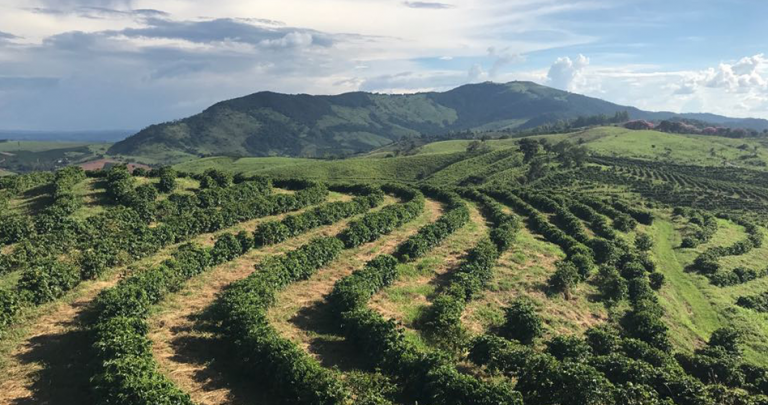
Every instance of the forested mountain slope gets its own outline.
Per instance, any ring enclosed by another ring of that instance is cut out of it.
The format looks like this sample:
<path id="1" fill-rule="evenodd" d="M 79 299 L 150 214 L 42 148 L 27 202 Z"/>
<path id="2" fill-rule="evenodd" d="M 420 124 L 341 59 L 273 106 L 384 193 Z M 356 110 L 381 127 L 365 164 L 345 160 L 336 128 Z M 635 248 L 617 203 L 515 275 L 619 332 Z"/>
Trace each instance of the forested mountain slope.
<path id="1" fill-rule="evenodd" d="M 176 162 L 199 156 L 298 156 L 308 157 L 337 156 L 368 151 L 401 139 L 423 135 L 440 135 L 469 130 L 525 129 L 566 119 L 627 111 L 633 119 L 666 119 L 676 115 L 671 113 L 652 113 L 527 82 L 513 82 L 502 84 L 488 82 L 463 86 L 443 93 L 436 92 L 402 95 L 373 94 L 360 92 L 331 96 L 291 95 L 263 92 L 215 104 L 201 113 L 185 119 L 151 126 L 110 148 L 108 154 L 147 157 L 159 161 Z M 750 126 L 760 129 L 768 128 L 768 123 L 763 120 L 740 120 L 710 115 L 696 115 L 696 119 Z"/>

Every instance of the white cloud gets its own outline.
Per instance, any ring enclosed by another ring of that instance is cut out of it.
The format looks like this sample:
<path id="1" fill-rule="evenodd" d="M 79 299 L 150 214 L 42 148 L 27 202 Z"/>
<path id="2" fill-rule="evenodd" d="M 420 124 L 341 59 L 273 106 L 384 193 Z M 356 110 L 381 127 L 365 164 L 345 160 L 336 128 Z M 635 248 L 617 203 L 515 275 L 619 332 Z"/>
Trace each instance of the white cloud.
<path id="1" fill-rule="evenodd" d="M 468 82 L 472 83 L 484 81 L 488 79 L 488 74 L 484 70 L 480 64 L 475 64 L 468 70 L 467 78 Z"/>
<path id="2" fill-rule="evenodd" d="M 574 82 L 581 74 L 586 67 L 590 65 L 590 59 L 580 54 L 576 59 L 571 60 L 569 56 L 558 58 L 550 68 L 547 76 L 549 84 L 553 87 L 565 90 L 572 90 Z"/>
<path id="3" fill-rule="evenodd" d="M 303 48 L 311 46 L 313 42 L 313 37 L 310 33 L 302 32 L 291 32 L 278 39 L 264 39 L 260 44 L 267 47 L 276 48 Z"/>
<path id="4" fill-rule="evenodd" d="M 524 62 L 526 60 L 525 56 L 518 53 L 512 52 L 509 47 L 498 51 L 496 47 L 489 47 L 488 52 L 489 56 L 495 58 L 495 60 L 488 74 L 491 79 L 497 78 L 502 68 L 511 64 Z"/>
<path id="5" fill-rule="evenodd" d="M 722 113 L 767 114 L 766 103 L 766 59 L 761 54 L 699 71 L 667 72 L 659 66 L 603 65 L 606 53 L 564 57 L 547 66 L 535 52 L 567 48 L 570 55 L 578 54 L 577 46 L 601 43 L 577 24 L 564 24 L 563 13 L 616 7 L 620 3 L 597 0 L 439 0 L 406 3 L 401 0 L 249 0 L 219 0 L 212 2 L 185 0 L 4 0 L 0 17 L 0 79 L 0 117 L 0 127 L 76 129 L 141 126 L 196 113 L 214 102 L 262 90 L 324 94 L 361 90 L 383 92 L 411 92 L 419 90 L 444 90 L 470 82 L 529 80 L 645 108 L 677 110 L 696 107 L 692 100 L 700 100 L 701 109 Z"/>
<path id="6" fill-rule="evenodd" d="M 589 58 L 580 56 L 574 60 L 567 57 L 558 58 L 550 68 L 542 83 L 618 103 L 652 111 L 693 112 L 709 112 L 728 116 L 768 118 L 768 59 L 760 54 L 734 61 L 721 63 L 717 66 L 696 71 L 666 71 L 658 66 L 647 65 L 604 66 L 591 63 Z"/>

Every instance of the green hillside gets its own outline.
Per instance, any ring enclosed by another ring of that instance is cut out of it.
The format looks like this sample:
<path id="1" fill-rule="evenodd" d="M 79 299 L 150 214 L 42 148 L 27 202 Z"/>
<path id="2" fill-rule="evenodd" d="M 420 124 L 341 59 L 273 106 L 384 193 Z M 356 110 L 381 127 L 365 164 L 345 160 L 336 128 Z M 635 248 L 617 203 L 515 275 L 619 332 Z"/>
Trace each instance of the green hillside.
<path id="1" fill-rule="evenodd" d="M 436 92 L 402 95 L 373 94 L 360 92 L 331 96 L 292 95 L 264 92 L 218 103 L 199 114 L 177 121 L 151 126 L 109 148 L 109 155 L 128 157 L 144 162 L 176 163 L 200 157 L 215 156 L 281 156 L 304 157 L 344 156 L 374 150 L 400 140 L 425 136 L 446 136 L 465 131 L 491 131 L 533 128 L 541 125 L 583 116 L 610 115 L 625 110 L 634 118 L 665 119 L 676 115 L 671 113 L 652 113 L 550 88 L 529 82 L 488 83 L 463 86 L 443 93 Z"/>
<path id="2" fill-rule="evenodd" d="M 243 403 L 267 403 L 273 395 L 297 403 L 353 404 L 467 403 L 521 405 L 543 391 L 554 393 L 549 404 L 762 404 L 768 391 L 768 306 L 761 300 L 768 300 L 768 172 L 764 170 L 766 148 L 759 139 L 739 140 L 604 127 L 571 133 L 515 139 L 434 142 L 404 152 L 385 147 L 354 158 L 330 160 L 283 157 L 213 157 L 196 159 L 158 170 L 129 172 L 126 167 L 86 173 L 77 167 L 1 178 L 0 190 L 0 295 L 0 387 L 0 403 L 19 403 L 91 403 L 98 394 L 117 404 L 134 397 L 137 404 L 230 403 L 234 392 Z M 553 378 L 568 389 L 553 389 Z"/>

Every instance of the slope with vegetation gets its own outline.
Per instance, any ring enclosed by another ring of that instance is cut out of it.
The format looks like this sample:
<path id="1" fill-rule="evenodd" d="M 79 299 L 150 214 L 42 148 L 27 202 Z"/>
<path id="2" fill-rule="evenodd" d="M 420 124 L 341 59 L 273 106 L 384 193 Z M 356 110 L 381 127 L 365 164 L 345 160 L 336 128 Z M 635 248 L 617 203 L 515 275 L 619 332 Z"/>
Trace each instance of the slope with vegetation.
<path id="1" fill-rule="evenodd" d="M 210 157 L 150 171 L 119 168 L 89 173 L 75 168 L 0 179 L 0 309 L 2 313 L 2 401 L 85 403 L 176 404 L 276 403 L 305 404 L 491 404 L 578 405 L 660 404 L 704 405 L 768 403 L 768 273 L 765 263 L 768 203 L 768 177 L 763 140 L 598 127 L 559 134 L 441 142 L 419 146 L 405 154 L 379 148 L 370 155 L 341 160 L 270 157 Z M 421 102 L 440 100 L 440 105 L 458 108 L 458 100 L 422 95 Z M 466 107 L 486 121 L 495 113 Z"/>
<path id="2" fill-rule="evenodd" d="M 443 93 L 434 92 L 404 95 L 369 94 L 361 92 L 330 96 L 291 95 L 263 92 L 215 104 L 201 113 L 182 120 L 150 126 L 137 134 L 113 145 L 107 152 L 111 155 L 137 158 L 147 161 L 174 163 L 204 156 L 280 156 L 307 157 L 344 156 L 369 151 L 400 141 L 420 143 L 422 138 L 463 139 L 472 136 L 472 132 L 526 130 L 556 123 L 569 122 L 565 126 L 558 123 L 557 130 L 594 125 L 603 125 L 633 119 L 667 119 L 677 115 L 670 113 L 652 113 L 527 82 L 487 83 L 466 85 Z M 737 121 L 747 127 L 758 122 L 760 131 L 768 127 L 763 120 L 734 120 L 723 117 L 707 116 L 707 120 L 732 125 Z M 544 129 L 552 133 L 554 126 Z"/>

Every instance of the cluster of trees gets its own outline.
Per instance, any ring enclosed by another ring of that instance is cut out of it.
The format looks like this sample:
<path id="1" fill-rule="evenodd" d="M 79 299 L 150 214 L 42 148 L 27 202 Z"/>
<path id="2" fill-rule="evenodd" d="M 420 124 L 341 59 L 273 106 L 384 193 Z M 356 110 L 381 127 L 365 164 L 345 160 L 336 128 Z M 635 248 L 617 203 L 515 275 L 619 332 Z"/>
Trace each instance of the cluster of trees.
<path id="1" fill-rule="evenodd" d="M 553 144 L 544 138 L 537 140 L 529 138 L 525 138 L 518 141 L 518 147 L 523 156 L 523 162 L 529 164 L 525 177 L 526 183 L 531 183 L 547 176 L 550 172 L 550 163 L 555 162 L 559 163 L 562 168 L 577 168 L 583 166 L 587 161 L 589 157 L 589 152 L 587 148 L 580 144 L 574 144 L 566 140 Z M 542 149 L 545 153 L 541 154 Z"/>
<path id="2" fill-rule="evenodd" d="M 555 122 L 541 125 L 531 128 L 522 130 L 510 131 L 510 133 L 519 136 L 546 135 L 552 134 L 573 132 L 576 130 L 588 127 L 601 126 L 624 123 L 630 120 L 630 114 L 626 111 L 619 111 L 612 115 L 602 114 L 590 116 L 580 116 L 571 120 L 559 120 Z"/>
<path id="3" fill-rule="evenodd" d="M 634 130 L 654 130 L 662 132 L 681 134 L 693 134 L 725 137 L 732 138 L 742 138 L 765 136 L 768 132 L 764 131 L 762 133 L 753 129 L 722 127 L 714 127 L 707 123 L 701 121 L 681 119 L 663 120 L 657 124 L 643 120 L 637 120 L 626 122 L 623 127 Z"/>
<path id="4" fill-rule="evenodd" d="M 493 225 L 488 238 L 481 239 L 474 248 L 470 250 L 463 262 L 456 271 L 452 273 L 447 285 L 433 301 L 433 304 L 424 315 L 420 322 L 433 340 L 440 342 L 447 347 L 460 347 L 464 345 L 467 334 L 461 324 L 461 316 L 468 302 L 478 293 L 484 289 L 493 276 L 493 268 L 501 254 L 512 245 L 520 228 L 520 219 L 514 215 L 506 214 L 500 204 L 488 197 L 473 190 L 467 190 L 465 194 L 479 203 L 482 209 Z"/>
<path id="5" fill-rule="evenodd" d="M 751 309 L 760 312 L 768 312 L 768 292 L 761 293 L 749 296 L 742 296 L 738 298 L 736 304 L 744 308 Z"/>
<path id="6" fill-rule="evenodd" d="M 691 120 L 663 120 L 654 129 L 662 132 L 686 134 L 695 134 L 736 138 L 758 137 L 765 134 L 765 130 L 762 134 L 757 130 L 741 128 L 719 127 L 715 127 L 703 122 Z"/>

